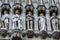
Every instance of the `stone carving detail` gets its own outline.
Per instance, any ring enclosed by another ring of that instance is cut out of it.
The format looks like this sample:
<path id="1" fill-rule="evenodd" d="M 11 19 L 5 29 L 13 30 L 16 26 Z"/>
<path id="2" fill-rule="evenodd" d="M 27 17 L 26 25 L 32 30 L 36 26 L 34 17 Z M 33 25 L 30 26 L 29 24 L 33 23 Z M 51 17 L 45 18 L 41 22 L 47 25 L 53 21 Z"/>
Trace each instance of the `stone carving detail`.
<path id="1" fill-rule="evenodd" d="M 29 29 L 33 29 L 33 23 L 34 19 L 33 15 L 30 15 L 33 13 L 29 12 L 28 13 L 26 17 L 27 23 L 27 28 Z"/>
<path id="2" fill-rule="evenodd" d="M 53 13 L 51 18 L 51 22 L 50 20 L 52 29 L 54 31 L 58 30 L 59 26 L 59 18 L 57 17 L 55 13 Z"/>
<path id="3" fill-rule="evenodd" d="M 13 26 L 14 30 L 16 28 L 22 28 L 22 20 L 20 14 L 19 16 L 19 11 L 17 10 L 16 9 L 15 13 L 12 18 Z"/>
<path id="4" fill-rule="evenodd" d="M 46 21 L 47 23 L 47 21 L 44 15 L 43 14 L 42 12 L 39 16 L 39 25 L 40 31 L 41 31 L 45 30 L 46 32 L 46 30 L 47 26 L 46 28 L 47 24 Z"/>
<path id="5" fill-rule="evenodd" d="M 4 15 L 2 15 L 2 28 L 8 28 L 9 26 L 9 18 L 10 18 L 8 13 L 6 12 L 8 11 L 4 11 Z"/>

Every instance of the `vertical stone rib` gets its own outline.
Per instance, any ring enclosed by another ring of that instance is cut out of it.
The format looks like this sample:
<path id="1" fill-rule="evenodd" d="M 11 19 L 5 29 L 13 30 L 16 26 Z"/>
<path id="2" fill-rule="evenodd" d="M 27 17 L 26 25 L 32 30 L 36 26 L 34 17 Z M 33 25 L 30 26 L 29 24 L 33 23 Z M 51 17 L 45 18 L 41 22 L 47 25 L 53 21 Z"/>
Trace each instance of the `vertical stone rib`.
<path id="1" fill-rule="evenodd" d="M 50 7 L 51 5 L 55 6 L 55 4 L 54 0 L 50 0 Z"/>
<path id="2" fill-rule="evenodd" d="M 32 0 L 26 0 L 26 4 L 32 5 L 30 4 L 32 4 Z"/>

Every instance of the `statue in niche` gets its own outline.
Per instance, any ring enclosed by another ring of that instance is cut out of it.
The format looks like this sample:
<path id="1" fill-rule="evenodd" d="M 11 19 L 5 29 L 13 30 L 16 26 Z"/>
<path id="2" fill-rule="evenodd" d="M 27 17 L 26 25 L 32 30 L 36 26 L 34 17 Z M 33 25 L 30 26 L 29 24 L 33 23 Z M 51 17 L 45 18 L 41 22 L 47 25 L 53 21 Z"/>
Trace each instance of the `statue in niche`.
<path id="1" fill-rule="evenodd" d="M 47 27 L 47 22 L 46 24 L 47 20 L 44 15 L 43 13 L 40 13 L 38 20 L 39 20 L 38 24 L 39 24 L 40 31 L 44 31 L 42 30 L 46 31 Z"/>
<path id="2" fill-rule="evenodd" d="M 50 8 L 50 15 L 51 17 L 50 22 L 51 26 L 51 30 L 53 33 L 52 32 L 52 37 L 55 39 L 59 39 L 60 38 L 59 35 L 59 18 L 57 17 L 58 13 L 58 8 L 55 4 L 51 6 L 50 6 L 49 10 Z"/>
<path id="3" fill-rule="evenodd" d="M 51 27 L 53 34 L 52 35 L 54 39 L 59 39 L 60 38 L 59 35 L 59 18 L 58 18 L 56 13 L 58 12 L 52 12 L 51 21 L 50 19 Z"/>
<path id="4" fill-rule="evenodd" d="M 59 18 L 57 17 L 55 12 L 54 11 L 51 17 L 51 21 L 50 19 L 52 30 L 55 31 L 59 29 Z"/>
<path id="5" fill-rule="evenodd" d="M 15 10 L 15 13 L 12 19 L 13 23 L 13 27 L 16 28 L 22 28 L 22 20 L 19 14 L 19 10 Z"/>
<path id="6" fill-rule="evenodd" d="M 33 16 L 31 11 L 30 10 L 26 16 L 26 22 L 27 26 L 26 24 L 28 32 L 27 33 L 28 38 L 32 38 L 34 33 L 33 30 L 34 30 L 33 26 L 34 28 L 34 16 Z"/>
<path id="7" fill-rule="evenodd" d="M 4 15 L 2 15 L 2 25 L 3 23 L 2 28 L 8 28 L 9 26 L 9 15 L 7 10 L 5 10 L 4 13 Z"/>
<path id="8" fill-rule="evenodd" d="M 10 9 L 10 5 L 8 4 L 3 3 L 1 7 L 2 7 L 1 11 L 2 17 L 2 28 L 6 28 L 9 29 L 9 25 L 10 15 L 9 16 Z"/>
<path id="9" fill-rule="evenodd" d="M 37 7 L 38 11 L 38 28 L 40 32 L 41 36 L 42 39 L 46 39 L 48 37 L 47 28 L 47 20 L 45 14 L 46 16 L 46 7 L 44 5 L 40 5 Z"/>
<path id="10" fill-rule="evenodd" d="M 32 12 L 29 11 L 26 17 L 27 23 L 27 29 L 33 29 L 33 25 L 34 17 L 33 18 Z"/>
<path id="11" fill-rule="evenodd" d="M 38 24 L 41 35 L 42 40 L 43 39 L 46 39 L 48 35 L 47 32 L 47 20 L 44 14 L 44 12 L 41 12 L 39 15 L 38 20 Z"/>

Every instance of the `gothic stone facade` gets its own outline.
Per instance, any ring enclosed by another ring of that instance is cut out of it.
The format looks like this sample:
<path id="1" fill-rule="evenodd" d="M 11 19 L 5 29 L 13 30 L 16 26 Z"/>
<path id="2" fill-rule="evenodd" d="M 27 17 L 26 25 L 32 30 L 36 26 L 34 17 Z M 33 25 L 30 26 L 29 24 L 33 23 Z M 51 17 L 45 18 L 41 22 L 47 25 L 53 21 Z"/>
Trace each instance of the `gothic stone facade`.
<path id="1" fill-rule="evenodd" d="M 60 38 L 60 1 L 59 0 L 55 1 L 57 0 L 0 0 L 0 40 L 59 40 Z"/>

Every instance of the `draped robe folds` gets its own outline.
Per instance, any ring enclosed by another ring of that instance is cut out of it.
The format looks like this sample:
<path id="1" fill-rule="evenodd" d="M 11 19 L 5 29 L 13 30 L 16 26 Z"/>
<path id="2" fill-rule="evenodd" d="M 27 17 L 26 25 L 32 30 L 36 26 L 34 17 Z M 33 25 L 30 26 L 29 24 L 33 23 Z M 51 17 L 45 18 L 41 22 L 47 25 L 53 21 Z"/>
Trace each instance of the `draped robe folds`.
<path id="1" fill-rule="evenodd" d="M 51 26 L 53 31 L 54 31 L 58 30 L 59 24 L 59 19 L 56 17 L 52 16 L 50 22 L 51 20 Z"/>
<path id="2" fill-rule="evenodd" d="M 2 28 L 8 28 L 9 26 L 9 16 L 10 15 L 6 14 L 2 16 L 2 20 L 3 24 L 2 22 Z"/>
<path id="3" fill-rule="evenodd" d="M 33 30 L 33 17 L 29 15 L 27 17 L 27 29 L 29 29 Z"/>
<path id="4" fill-rule="evenodd" d="M 18 28 L 22 29 L 22 22 L 20 21 L 22 21 L 20 16 L 18 15 L 14 15 L 12 19 L 13 25 L 13 29 L 17 29 Z"/>
<path id="5" fill-rule="evenodd" d="M 42 30 L 46 31 L 46 25 L 47 27 L 46 23 L 47 21 L 45 17 L 43 16 L 39 16 L 39 24 L 38 22 L 40 30 L 40 31 L 44 31 Z"/>

